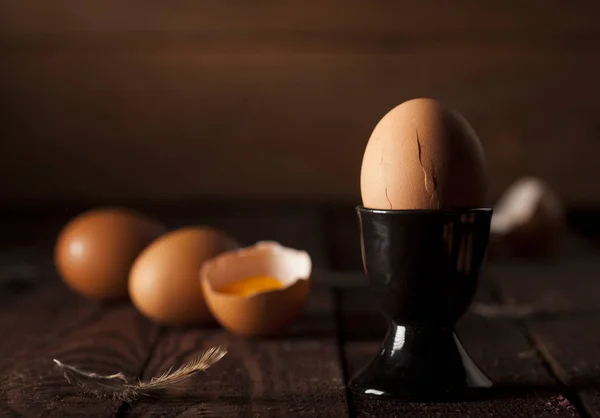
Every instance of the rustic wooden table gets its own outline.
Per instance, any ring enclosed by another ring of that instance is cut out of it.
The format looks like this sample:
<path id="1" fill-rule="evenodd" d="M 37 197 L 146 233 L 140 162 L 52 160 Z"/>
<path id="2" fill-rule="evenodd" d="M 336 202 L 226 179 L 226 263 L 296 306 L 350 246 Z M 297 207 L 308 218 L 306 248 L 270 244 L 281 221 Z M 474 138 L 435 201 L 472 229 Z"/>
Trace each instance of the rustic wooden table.
<path id="1" fill-rule="evenodd" d="M 347 417 L 445 416 L 482 417 L 600 416 L 600 282 L 597 277 L 600 263 L 594 252 L 576 252 L 551 262 L 489 262 L 472 310 L 459 322 L 458 332 L 473 358 L 497 385 L 486 398 L 462 402 L 434 403 L 384 402 L 351 396 L 344 383 L 378 351 L 386 324 L 373 306 L 360 270 L 357 233 L 352 208 L 320 209 L 298 207 L 294 209 L 210 208 L 186 216 L 162 217 L 171 227 L 204 222 L 226 229 L 247 243 L 270 238 L 311 252 L 315 263 L 314 288 L 304 314 L 285 334 L 274 338 L 248 339 L 234 336 L 219 328 L 162 328 L 144 319 L 128 302 L 104 306 L 81 298 L 64 287 L 55 274 L 50 252 L 58 228 L 75 212 L 70 210 L 52 217 L 5 217 L 2 221 L 0 255 L 0 416 L 114 416 L 291 417 L 300 416 Z M 53 358 L 107 375 L 120 371 L 133 378 L 149 378 L 198 354 L 204 348 L 223 345 L 230 351 L 220 363 L 194 379 L 186 396 L 175 400 L 142 400 L 130 404 L 86 395 L 66 381 L 53 364 Z"/>

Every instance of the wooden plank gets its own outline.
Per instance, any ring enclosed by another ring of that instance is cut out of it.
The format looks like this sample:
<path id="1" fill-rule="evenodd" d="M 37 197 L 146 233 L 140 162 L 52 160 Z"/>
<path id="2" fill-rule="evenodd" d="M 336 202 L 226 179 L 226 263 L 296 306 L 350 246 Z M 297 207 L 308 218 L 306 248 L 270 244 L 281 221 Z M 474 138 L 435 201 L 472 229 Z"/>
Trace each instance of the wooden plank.
<path id="1" fill-rule="evenodd" d="M 314 288 L 311 293 L 304 315 L 282 335 L 277 337 L 249 339 L 235 336 L 221 329 L 167 329 L 154 350 L 145 372 L 146 378 L 157 375 L 170 366 L 179 364 L 198 354 L 200 350 L 220 344 L 229 350 L 228 354 L 216 365 L 205 373 L 186 390 L 187 395 L 176 402 L 151 401 L 132 405 L 126 416 L 189 416 L 196 415 L 238 417 L 327 416 L 335 417 L 348 416 L 342 372 L 336 343 L 331 293 L 324 288 Z"/>
<path id="2" fill-rule="evenodd" d="M 0 239 L 0 286 L 6 285 L 11 289 L 0 293 L 0 307 L 4 305 L 4 301 L 15 303 L 13 299 L 15 295 L 13 291 L 17 293 L 26 290 L 31 290 L 37 284 L 55 276 L 52 258 L 44 251 L 39 248 L 28 246 L 21 246 L 3 245 L 3 239 Z M 6 230 L 0 221 L 0 227 L 4 233 Z"/>
<path id="3" fill-rule="evenodd" d="M 60 283 L 50 282 L 41 285 L 35 290 L 0 308 L 0 412 L 7 416 L 44 416 L 59 417 L 75 415 L 82 415 L 111 417 L 116 415 L 121 405 L 120 401 L 83 396 L 78 388 L 69 384 L 54 366 L 53 359 L 103 374 L 122 372 L 130 378 L 136 378 L 142 369 L 150 347 L 157 336 L 157 328 L 146 321 L 127 303 L 107 307 L 85 300 L 73 294 Z"/>
<path id="4" fill-rule="evenodd" d="M 582 403 L 590 416 L 596 417 L 600 416 L 600 355 L 597 350 L 600 345 L 600 316 L 590 318 L 564 319 L 558 319 L 550 321 L 527 321 L 527 326 L 539 349 L 548 362 L 554 373 L 566 385 L 579 391 Z"/>
<path id="5" fill-rule="evenodd" d="M 283 3 L 263 0 L 255 2 L 252 7 L 229 1 L 216 2 L 179 0 L 168 6 L 159 1 L 129 2 L 125 4 L 112 0 L 83 5 L 78 1 L 68 0 L 42 4 L 29 0 L 17 2 L 3 2 L 0 6 L 0 26 L 4 32 L 40 33 L 95 31 L 227 31 L 241 30 L 252 31 L 327 31 L 333 28 L 344 31 L 409 31 L 416 34 L 430 33 L 437 30 L 441 38 L 449 34 L 478 32 L 482 33 L 515 32 L 533 35 L 538 30 L 543 34 L 578 33 L 598 33 L 595 18 L 599 10 L 597 3 L 592 1 L 579 2 L 575 5 L 555 0 L 551 1 L 533 0 L 522 2 L 515 0 L 486 5 L 465 0 L 455 2 L 451 8 L 443 8 L 438 1 L 372 2 L 368 4 L 355 0 L 344 2 L 343 13 L 336 1 L 295 1 Z"/>
<path id="6" fill-rule="evenodd" d="M 600 344 L 600 312 L 598 308 L 600 289 L 598 282 L 600 267 L 597 255 L 584 257 L 556 260 L 535 266 L 526 264 L 507 266 L 495 270 L 495 283 L 504 302 L 509 304 L 530 305 L 539 311 L 539 315 L 524 320 L 524 324 L 535 344 L 556 377 L 565 385 L 577 391 L 581 398 L 576 398 L 590 416 L 600 416 L 600 392 L 599 388 L 600 355 L 598 351 Z"/>
<path id="7" fill-rule="evenodd" d="M 514 323 L 508 321 L 485 319 L 470 313 L 459 322 L 458 332 L 467 350 L 473 359 L 496 384 L 498 388 L 490 390 L 490 398 L 465 402 L 433 403 L 418 403 L 370 400 L 360 397 L 353 397 L 353 407 L 357 416 L 376 416 L 380 417 L 405 416 L 453 416 L 460 417 L 505 416 L 523 417 L 540 416 L 578 416 L 576 409 L 568 404 L 530 344 Z M 340 299 L 343 320 L 344 350 L 348 377 L 350 377 L 368 362 L 379 350 L 386 326 L 383 317 L 375 312 L 374 303 L 365 304 L 366 289 L 340 289 Z M 478 295 L 478 300 L 486 300 L 488 296 L 484 288 Z"/>
<path id="8" fill-rule="evenodd" d="M 146 48 L 123 47 L 117 38 L 98 51 L 86 43 L 75 52 L 68 46 L 35 50 L 19 49 L 1 54 L 0 90 L 6 103 L 0 112 L 3 123 L 3 151 L 0 155 L 0 190 L 4 199 L 25 202 L 29 199 L 177 199 L 201 197 L 287 198 L 356 201 L 359 195 L 358 179 L 364 146 L 376 122 L 393 106 L 415 96 L 434 96 L 463 112 L 477 130 L 485 146 L 492 177 L 492 195 L 495 199 L 515 178 L 529 173 L 543 177 L 569 204 L 599 204 L 599 192 L 588 179 L 600 177 L 600 168 L 593 159 L 598 152 L 596 109 L 600 106 L 600 86 L 597 82 L 600 58 L 594 50 L 538 53 L 534 50 L 470 53 L 289 53 L 202 53 L 193 42 L 149 43 Z M 36 176 L 29 166 L 49 175 Z M 556 160 L 566 169 L 556 171 Z"/>
<path id="9" fill-rule="evenodd" d="M 591 254 L 547 260 L 506 262 L 502 264 L 491 265 L 488 271 L 503 298 L 504 303 L 521 305 L 532 307 L 538 314 L 546 316 L 559 316 L 570 315 L 579 316 L 599 313 L 600 287 L 600 264 L 597 259 L 597 254 Z"/>

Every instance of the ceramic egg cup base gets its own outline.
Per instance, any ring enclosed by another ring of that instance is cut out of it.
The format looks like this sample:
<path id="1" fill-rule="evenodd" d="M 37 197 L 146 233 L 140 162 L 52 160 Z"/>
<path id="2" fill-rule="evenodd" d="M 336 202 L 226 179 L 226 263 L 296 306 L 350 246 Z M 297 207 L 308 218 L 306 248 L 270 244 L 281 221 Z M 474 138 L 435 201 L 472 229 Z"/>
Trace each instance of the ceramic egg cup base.
<path id="1" fill-rule="evenodd" d="M 489 236 L 492 210 L 488 208 L 447 211 L 423 210 L 383 210 L 369 209 L 359 206 L 357 210 L 360 228 L 362 259 L 371 294 L 380 310 L 389 323 L 388 333 L 378 354 L 349 384 L 351 390 L 357 394 L 382 398 L 409 398 L 415 400 L 440 400 L 465 395 L 472 390 L 491 387 L 491 382 L 477 367 L 466 353 L 454 331 L 454 325 L 467 310 L 474 296 L 477 286 L 479 271 L 485 257 Z"/>
<path id="2" fill-rule="evenodd" d="M 431 326 L 403 326 L 390 322 L 388 332 L 379 354 L 356 376 L 351 380 L 349 386 L 353 393 L 369 397 L 420 400 L 442 400 L 464 395 L 470 390 L 491 387 L 491 382 L 477 367 L 469 357 L 452 328 L 439 328 Z"/>

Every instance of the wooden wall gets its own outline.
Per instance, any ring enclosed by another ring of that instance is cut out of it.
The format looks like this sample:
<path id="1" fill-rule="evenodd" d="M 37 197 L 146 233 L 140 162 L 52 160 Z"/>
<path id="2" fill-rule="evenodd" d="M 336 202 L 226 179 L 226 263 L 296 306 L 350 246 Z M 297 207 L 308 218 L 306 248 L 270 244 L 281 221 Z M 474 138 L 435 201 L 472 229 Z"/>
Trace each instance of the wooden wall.
<path id="1" fill-rule="evenodd" d="M 460 110 L 472 123 L 485 145 L 492 175 L 494 198 L 519 175 L 541 175 L 573 206 L 600 205 L 600 2 L 547 0 L 487 2 L 471 1 L 416 1 L 310 0 L 244 2 L 229 0 L 160 1 L 74 0 L 0 0 L 0 200 L 9 201 L 77 199 L 177 199 L 211 197 L 274 197 L 356 201 L 359 197 L 358 177 L 363 150 L 372 128 L 383 114 L 401 101 L 417 96 L 433 96 Z"/>

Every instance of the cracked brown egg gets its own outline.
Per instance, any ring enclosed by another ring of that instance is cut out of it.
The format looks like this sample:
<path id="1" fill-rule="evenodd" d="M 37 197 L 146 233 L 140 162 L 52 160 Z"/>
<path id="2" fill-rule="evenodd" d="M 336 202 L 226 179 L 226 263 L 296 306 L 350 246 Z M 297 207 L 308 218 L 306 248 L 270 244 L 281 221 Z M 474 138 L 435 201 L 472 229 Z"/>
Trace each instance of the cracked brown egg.
<path id="1" fill-rule="evenodd" d="M 407 101 L 390 110 L 377 124 L 367 144 L 362 163 L 361 174 L 361 192 L 363 204 L 367 208 L 393 210 L 428 209 L 433 210 L 444 210 L 487 206 L 487 177 L 485 159 L 482 146 L 477 135 L 465 118 L 433 99 L 420 98 Z"/>

